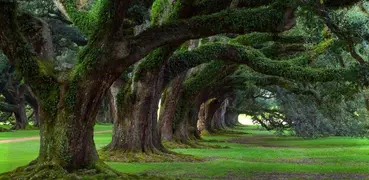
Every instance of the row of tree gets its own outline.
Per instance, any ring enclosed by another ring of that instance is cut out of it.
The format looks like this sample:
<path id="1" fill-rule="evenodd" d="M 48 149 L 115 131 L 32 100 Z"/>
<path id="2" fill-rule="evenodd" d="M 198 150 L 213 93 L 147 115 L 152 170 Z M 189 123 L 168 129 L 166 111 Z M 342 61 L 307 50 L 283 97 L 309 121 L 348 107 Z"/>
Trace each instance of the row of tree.
<path id="1" fill-rule="evenodd" d="M 364 57 L 367 28 L 362 19 L 367 18 L 367 1 L 263 0 L 223 0 L 219 1 L 207 0 L 96 0 L 88 1 L 82 0 L 28 1 L 0 0 L 0 46 L 9 63 L 8 75 L 16 69 L 18 89 L 25 88 L 24 93 L 16 96 L 24 99 L 22 103 L 5 101 L 20 108 L 26 101 L 31 105 L 31 100 L 27 100 L 27 94 L 36 99 L 40 128 L 40 152 L 38 158 L 22 171 L 8 175 L 13 177 L 36 177 L 46 167 L 58 177 L 82 169 L 91 168 L 110 177 L 118 175 L 100 161 L 93 139 L 93 128 L 98 114 L 109 114 L 114 123 L 112 141 L 105 150 L 126 153 L 136 152 L 164 154 L 170 152 L 162 145 L 162 140 L 188 144 L 201 138 L 199 133 L 206 131 L 211 133 L 236 125 L 238 114 L 245 113 L 253 116 L 254 120 L 271 129 L 292 127 L 303 136 L 314 136 L 326 130 L 315 131 L 317 122 L 332 120 L 338 117 L 333 110 L 346 108 L 343 125 L 348 125 L 347 117 L 364 117 L 357 114 L 364 106 L 360 98 L 362 94 L 361 88 L 368 84 L 367 78 L 368 66 Z M 348 105 L 350 95 L 359 97 L 354 101 L 361 105 L 353 107 Z M 302 121 L 311 126 L 313 130 L 299 131 L 304 128 Z M 335 99 L 340 106 L 329 105 Z M 7 88 L 1 88 L 1 93 L 5 92 Z M 315 99 L 307 102 L 306 97 Z M 306 123 L 305 118 L 314 121 Z M 314 132 L 306 135 L 302 132 Z M 321 115 L 312 117 L 308 114 Z M 357 125 L 363 127 L 364 123 Z"/>

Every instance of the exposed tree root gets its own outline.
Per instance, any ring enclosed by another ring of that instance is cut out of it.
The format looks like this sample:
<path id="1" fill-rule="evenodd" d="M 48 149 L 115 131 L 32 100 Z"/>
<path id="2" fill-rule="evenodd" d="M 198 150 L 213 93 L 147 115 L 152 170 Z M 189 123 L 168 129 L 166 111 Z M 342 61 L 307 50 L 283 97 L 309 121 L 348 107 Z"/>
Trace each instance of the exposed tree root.
<path id="1" fill-rule="evenodd" d="M 157 152 L 153 153 L 137 152 L 127 151 L 120 149 L 110 149 L 105 147 L 98 151 L 100 158 L 105 161 L 124 162 L 199 162 L 204 161 L 204 159 L 190 155 L 182 154 L 169 151 L 167 152 L 169 153 Z"/>
<path id="2" fill-rule="evenodd" d="M 0 174 L 0 180 L 61 180 L 77 180 L 81 179 L 92 180 L 116 180 L 114 179 L 121 180 L 126 179 L 138 180 L 145 179 L 149 180 L 153 179 L 156 180 L 163 179 L 167 179 L 167 178 L 152 176 L 141 176 L 121 173 L 111 168 L 101 161 L 98 163 L 90 167 L 85 169 L 81 169 L 74 171 L 70 172 L 63 168 L 62 166 L 53 164 L 37 164 L 31 163 L 26 166 L 17 168 L 16 170 L 2 174 Z"/>

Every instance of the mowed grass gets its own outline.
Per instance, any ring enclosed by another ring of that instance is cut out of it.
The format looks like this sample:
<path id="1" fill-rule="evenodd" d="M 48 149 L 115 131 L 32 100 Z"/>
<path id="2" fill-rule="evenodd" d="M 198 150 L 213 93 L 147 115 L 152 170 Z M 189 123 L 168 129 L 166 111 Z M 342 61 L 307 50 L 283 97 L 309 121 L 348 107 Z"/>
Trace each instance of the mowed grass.
<path id="1" fill-rule="evenodd" d="M 249 126 L 245 127 L 239 127 L 234 130 L 249 134 L 222 134 L 204 137 L 204 144 L 218 145 L 224 147 L 220 149 L 173 149 L 173 151 L 205 158 L 208 161 L 193 163 L 183 162 L 169 163 L 130 163 L 106 162 L 112 167 L 122 172 L 129 173 L 143 173 L 156 175 L 190 179 L 230 179 L 235 178 L 242 179 L 252 177 L 257 179 L 264 174 L 296 174 L 297 177 L 302 174 L 364 174 L 369 175 L 369 140 L 364 138 L 336 137 L 332 137 L 308 140 L 289 136 L 283 137 L 274 136 L 272 132 L 256 129 L 256 126 Z M 0 144 L 0 173 L 14 169 L 18 166 L 25 165 L 37 156 L 39 145 L 39 141 L 27 141 L 14 143 Z M 98 149 L 109 143 L 111 139 L 111 133 L 95 134 L 95 142 Z M 111 125 L 97 125 L 95 129 L 101 131 L 111 129 Z M 16 137 L 21 136 L 16 132 L 12 132 Z M 0 138 L 4 136 L 0 133 Z M 8 138 L 10 134 L 6 134 Z"/>

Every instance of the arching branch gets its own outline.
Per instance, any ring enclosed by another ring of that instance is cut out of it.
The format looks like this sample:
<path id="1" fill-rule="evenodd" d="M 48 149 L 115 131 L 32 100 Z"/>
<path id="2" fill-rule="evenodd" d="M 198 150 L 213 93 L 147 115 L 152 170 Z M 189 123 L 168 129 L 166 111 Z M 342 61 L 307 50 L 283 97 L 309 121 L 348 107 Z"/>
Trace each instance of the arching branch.
<path id="1" fill-rule="evenodd" d="M 211 60 L 219 60 L 247 65 L 255 71 L 265 74 L 270 75 L 278 76 L 299 81 L 317 82 L 338 81 L 347 81 L 358 82 L 359 76 L 358 68 L 330 69 L 311 68 L 298 66 L 288 61 L 276 61 L 268 58 L 258 51 L 250 47 L 226 44 L 216 43 L 202 46 L 192 51 L 188 51 L 175 54 L 171 57 L 171 61 L 184 62 L 188 60 L 192 62 L 207 62 Z"/>
<path id="2" fill-rule="evenodd" d="M 226 10 L 210 15 L 199 16 L 186 20 L 177 21 L 157 27 L 153 27 L 148 29 L 137 36 L 132 38 L 132 48 L 133 59 L 124 59 L 125 62 L 133 61 L 133 62 L 137 61 L 137 57 L 141 57 L 156 48 L 165 44 L 192 39 L 196 39 L 223 33 L 240 33 L 240 34 L 252 32 L 280 32 L 292 28 L 291 23 L 294 24 L 294 16 L 288 16 L 289 18 L 285 19 L 286 15 L 291 13 L 291 9 L 271 7 L 262 7 L 264 8 L 232 10 Z"/>

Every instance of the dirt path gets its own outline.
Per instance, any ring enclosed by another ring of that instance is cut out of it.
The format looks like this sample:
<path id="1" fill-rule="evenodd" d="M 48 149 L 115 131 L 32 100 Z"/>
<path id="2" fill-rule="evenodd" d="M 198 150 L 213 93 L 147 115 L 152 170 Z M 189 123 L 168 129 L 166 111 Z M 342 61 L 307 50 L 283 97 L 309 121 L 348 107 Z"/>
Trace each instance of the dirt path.
<path id="1" fill-rule="evenodd" d="M 40 138 L 39 136 L 35 136 L 33 137 L 19 138 L 15 138 L 3 140 L 0 140 L 0 144 L 9 143 L 17 142 L 21 142 L 35 140 L 39 140 Z M 105 130 L 103 131 L 98 131 L 94 132 L 94 134 L 98 134 L 111 132 L 111 130 Z"/>

